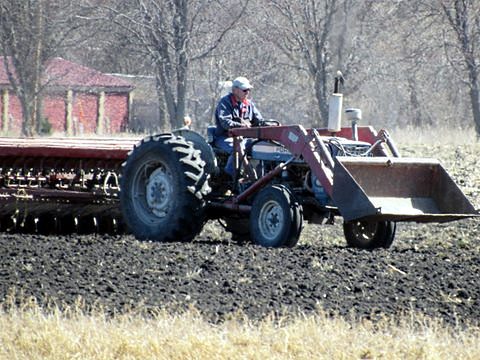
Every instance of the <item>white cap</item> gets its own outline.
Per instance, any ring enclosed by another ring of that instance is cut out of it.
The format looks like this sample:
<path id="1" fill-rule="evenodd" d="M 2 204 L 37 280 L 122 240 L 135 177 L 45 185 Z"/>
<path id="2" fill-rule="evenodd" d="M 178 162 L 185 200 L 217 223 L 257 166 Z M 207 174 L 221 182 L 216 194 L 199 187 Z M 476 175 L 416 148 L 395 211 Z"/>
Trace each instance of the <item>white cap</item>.
<path id="1" fill-rule="evenodd" d="M 253 88 L 248 79 L 244 77 L 238 77 L 232 81 L 232 88 L 240 88 L 241 90 L 245 90 Z"/>

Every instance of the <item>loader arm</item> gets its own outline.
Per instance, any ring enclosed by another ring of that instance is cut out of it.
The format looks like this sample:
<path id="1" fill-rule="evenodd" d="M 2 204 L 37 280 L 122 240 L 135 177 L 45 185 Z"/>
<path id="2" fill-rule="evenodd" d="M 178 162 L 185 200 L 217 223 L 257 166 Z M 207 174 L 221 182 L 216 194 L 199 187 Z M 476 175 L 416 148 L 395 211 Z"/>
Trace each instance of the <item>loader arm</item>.
<path id="1" fill-rule="evenodd" d="M 235 128 L 228 131 L 231 136 L 240 136 L 265 140 L 270 140 L 279 142 L 295 156 L 303 158 L 306 163 L 310 166 L 311 170 L 320 182 L 329 196 L 333 195 L 333 168 L 334 164 L 330 154 L 326 148 L 324 143 L 310 133 L 301 125 L 256 127 L 248 128 Z"/>

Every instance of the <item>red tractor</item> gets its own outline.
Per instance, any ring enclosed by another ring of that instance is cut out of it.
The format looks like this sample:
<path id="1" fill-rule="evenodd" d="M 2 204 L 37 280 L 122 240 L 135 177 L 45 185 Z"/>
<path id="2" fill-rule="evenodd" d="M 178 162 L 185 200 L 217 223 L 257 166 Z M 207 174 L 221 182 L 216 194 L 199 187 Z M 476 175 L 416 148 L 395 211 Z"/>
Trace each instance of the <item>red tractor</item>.
<path id="1" fill-rule="evenodd" d="M 132 151 L 124 164 L 120 187 L 121 208 L 127 225 L 137 238 L 159 241 L 190 241 L 198 234 L 208 219 L 220 219 L 237 240 L 250 240 L 259 245 L 270 247 L 293 247 L 299 239 L 304 220 L 315 223 L 333 223 L 335 217 L 343 216 L 343 229 L 348 245 L 361 248 L 389 247 L 394 239 L 397 221 L 442 222 L 477 216 L 477 212 L 437 160 L 432 159 L 402 158 L 387 132 L 383 130 L 378 133 L 371 127 L 357 127 L 360 110 L 349 109 L 353 127 L 328 129 L 306 129 L 300 125 L 281 126 L 277 123 L 268 123 L 260 127 L 231 129 L 229 133 L 234 139 L 234 153 L 236 174 L 233 180 L 222 171 L 228 155 L 197 133 L 189 130 L 181 130 L 145 138 Z M 255 139 L 250 147 L 244 150 L 241 145 L 242 137 Z"/>

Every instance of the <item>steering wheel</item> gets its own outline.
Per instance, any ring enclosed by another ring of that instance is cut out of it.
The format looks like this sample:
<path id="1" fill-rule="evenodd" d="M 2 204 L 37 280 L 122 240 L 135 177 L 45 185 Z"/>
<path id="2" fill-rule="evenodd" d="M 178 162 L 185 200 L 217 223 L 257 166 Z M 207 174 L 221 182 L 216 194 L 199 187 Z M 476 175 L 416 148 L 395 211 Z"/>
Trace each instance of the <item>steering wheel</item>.
<path id="1" fill-rule="evenodd" d="M 274 119 L 264 119 L 260 124 L 260 126 L 279 126 L 281 125 L 279 121 Z"/>

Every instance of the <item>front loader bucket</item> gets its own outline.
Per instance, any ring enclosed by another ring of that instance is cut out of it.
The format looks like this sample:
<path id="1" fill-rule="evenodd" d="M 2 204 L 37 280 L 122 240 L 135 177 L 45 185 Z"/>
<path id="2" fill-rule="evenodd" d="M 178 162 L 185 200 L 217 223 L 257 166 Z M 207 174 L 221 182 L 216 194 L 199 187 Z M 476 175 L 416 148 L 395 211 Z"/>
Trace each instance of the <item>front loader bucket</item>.
<path id="1" fill-rule="evenodd" d="M 433 159 L 375 157 L 337 157 L 335 161 L 332 198 L 339 210 L 345 221 L 358 220 L 376 220 L 430 222 L 445 222 L 480 215 L 438 161 Z"/>

